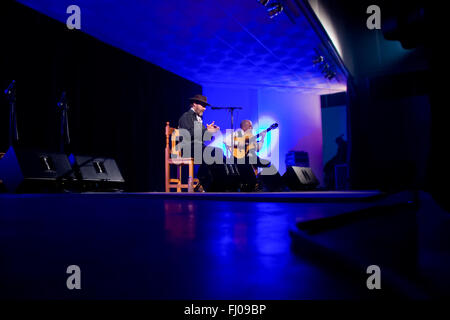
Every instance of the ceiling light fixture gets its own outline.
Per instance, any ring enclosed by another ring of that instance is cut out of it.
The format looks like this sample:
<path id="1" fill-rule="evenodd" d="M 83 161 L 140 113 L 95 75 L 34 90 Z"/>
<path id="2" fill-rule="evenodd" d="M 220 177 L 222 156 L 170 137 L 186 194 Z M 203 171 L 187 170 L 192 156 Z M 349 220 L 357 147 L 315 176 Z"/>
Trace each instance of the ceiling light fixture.
<path id="1" fill-rule="evenodd" d="M 272 18 L 276 16 L 282 12 L 283 11 L 283 7 L 280 3 L 276 2 L 269 5 L 267 11 L 269 15 L 269 18 Z"/>
<path id="2" fill-rule="evenodd" d="M 268 6 L 266 5 L 268 4 L 270 0 L 257 0 L 258 2 L 264 6 Z"/>
<path id="3" fill-rule="evenodd" d="M 336 73 L 332 71 L 331 71 L 327 73 L 326 77 L 328 80 L 332 80 L 336 75 Z"/>
<path id="4" fill-rule="evenodd" d="M 316 64 L 322 63 L 324 60 L 323 56 L 320 56 L 316 57 L 313 61 L 314 66 Z"/>
<path id="5" fill-rule="evenodd" d="M 316 53 L 312 61 L 314 65 L 314 66 L 318 66 L 319 71 L 323 74 L 326 79 L 331 80 L 335 78 L 337 74 L 334 70 L 336 70 L 335 69 L 334 65 L 330 64 L 327 60 L 323 55 L 319 53 L 319 50 L 315 49 L 314 48 L 315 53 Z"/>

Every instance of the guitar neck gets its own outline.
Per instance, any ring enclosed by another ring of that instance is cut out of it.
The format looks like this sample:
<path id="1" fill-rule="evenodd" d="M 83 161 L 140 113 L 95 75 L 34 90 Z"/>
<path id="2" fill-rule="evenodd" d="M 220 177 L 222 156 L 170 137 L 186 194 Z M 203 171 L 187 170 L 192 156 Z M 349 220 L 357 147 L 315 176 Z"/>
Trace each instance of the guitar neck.
<path id="1" fill-rule="evenodd" d="M 272 130 L 272 128 L 268 128 L 268 129 L 262 131 L 258 133 L 255 137 L 256 139 L 259 138 L 260 135 L 265 132 L 270 132 L 268 131 Z"/>

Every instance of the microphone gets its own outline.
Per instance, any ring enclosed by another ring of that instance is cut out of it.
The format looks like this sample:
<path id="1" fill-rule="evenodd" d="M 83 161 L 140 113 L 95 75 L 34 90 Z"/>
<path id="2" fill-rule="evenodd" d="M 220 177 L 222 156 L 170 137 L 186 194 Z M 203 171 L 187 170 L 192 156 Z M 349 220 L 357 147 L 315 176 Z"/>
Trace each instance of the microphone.
<path id="1" fill-rule="evenodd" d="M 7 96 L 8 95 L 14 94 L 15 90 L 15 86 L 16 82 L 17 81 L 13 80 L 12 81 L 4 92 Z"/>
<path id="2" fill-rule="evenodd" d="M 63 108 L 67 105 L 66 94 L 66 93 L 67 92 L 63 91 L 59 102 L 57 104 L 58 107 Z"/>

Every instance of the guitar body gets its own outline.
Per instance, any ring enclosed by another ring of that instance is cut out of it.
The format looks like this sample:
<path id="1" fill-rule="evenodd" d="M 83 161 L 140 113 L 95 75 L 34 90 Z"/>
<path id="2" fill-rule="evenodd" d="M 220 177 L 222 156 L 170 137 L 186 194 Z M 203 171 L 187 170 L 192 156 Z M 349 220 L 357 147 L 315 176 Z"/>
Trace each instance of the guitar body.
<path id="1" fill-rule="evenodd" d="M 252 149 L 256 149 L 257 145 L 257 141 L 256 141 L 263 132 L 268 132 L 278 127 L 278 123 L 274 123 L 267 129 L 262 131 L 255 136 L 254 137 L 251 133 L 247 134 L 247 133 L 243 135 L 245 136 L 240 137 L 234 137 L 234 139 L 233 156 L 238 159 L 240 159 L 246 157 Z"/>
<path id="2" fill-rule="evenodd" d="M 256 142 L 249 142 L 252 137 L 255 139 L 251 139 L 255 141 L 257 140 L 251 135 L 245 135 L 242 137 L 235 137 L 234 140 L 233 157 L 239 159 L 243 158 L 249 154 L 250 150 L 256 148 Z"/>

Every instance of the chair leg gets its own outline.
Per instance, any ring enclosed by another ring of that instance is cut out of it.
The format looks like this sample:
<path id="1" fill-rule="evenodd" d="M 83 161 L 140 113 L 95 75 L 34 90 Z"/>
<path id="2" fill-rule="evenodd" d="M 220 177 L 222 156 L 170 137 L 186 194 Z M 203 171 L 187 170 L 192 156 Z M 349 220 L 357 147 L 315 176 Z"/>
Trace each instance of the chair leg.
<path id="1" fill-rule="evenodd" d="M 170 167 L 168 163 L 166 161 L 165 170 L 165 192 L 170 192 L 169 184 L 170 178 Z"/>
<path id="2" fill-rule="evenodd" d="M 188 186 L 188 192 L 192 192 L 194 191 L 193 184 L 194 169 L 194 165 L 191 161 L 189 164 L 189 169 Z"/>
<path id="3" fill-rule="evenodd" d="M 183 166 L 179 165 L 177 167 L 177 177 L 178 181 L 177 192 L 182 192 L 181 183 L 182 183 L 181 179 L 182 181 L 182 167 Z"/>

